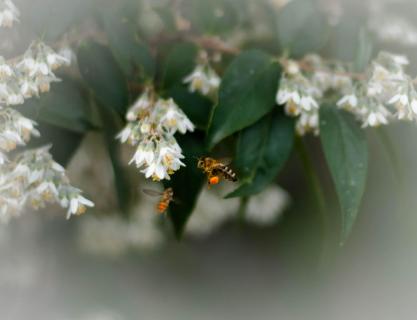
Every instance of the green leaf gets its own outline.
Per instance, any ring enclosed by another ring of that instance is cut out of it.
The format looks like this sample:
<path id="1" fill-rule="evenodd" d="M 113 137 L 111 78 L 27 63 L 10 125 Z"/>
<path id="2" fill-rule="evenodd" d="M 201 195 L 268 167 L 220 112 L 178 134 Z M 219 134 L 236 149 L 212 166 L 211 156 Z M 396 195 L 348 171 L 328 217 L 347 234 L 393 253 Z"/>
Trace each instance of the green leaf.
<path id="1" fill-rule="evenodd" d="M 355 71 L 359 72 L 363 72 L 367 67 L 372 56 L 373 50 L 373 44 L 369 31 L 364 28 L 361 28 L 360 33 L 359 31 L 357 50 L 355 62 Z"/>
<path id="2" fill-rule="evenodd" d="M 342 211 L 342 244 L 346 241 L 351 231 L 358 213 L 365 188 L 368 163 L 368 152 L 367 143 L 364 131 L 355 120 L 353 116 L 332 106 L 323 106 L 320 110 L 320 136 L 325 156 L 336 188 Z"/>
<path id="3" fill-rule="evenodd" d="M 24 115 L 36 121 L 40 121 L 62 128 L 72 131 L 83 133 L 95 127 L 90 106 L 87 98 L 84 94 L 82 87 L 75 81 L 66 77 L 62 77 L 62 82 L 54 84 L 50 92 L 40 95 L 40 97 L 27 100 L 20 110 Z"/>
<path id="4" fill-rule="evenodd" d="M 148 46 L 138 38 L 137 27 L 136 23 L 137 3 L 133 3 L 116 10 L 110 7 L 104 7 L 100 16 L 100 22 L 107 35 L 110 48 L 116 59 L 123 70 L 126 76 L 133 76 L 135 70 L 139 71 L 140 78 L 144 79 L 148 78 L 152 78 L 155 72 L 155 62 Z"/>
<path id="5" fill-rule="evenodd" d="M 78 63 L 81 74 L 86 84 L 92 91 L 100 104 L 111 110 L 116 111 L 120 116 L 124 116 L 128 105 L 128 90 L 126 80 L 123 74 L 109 48 L 94 41 L 88 41 L 80 46 L 78 53 Z"/>
<path id="6" fill-rule="evenodd" d="M 120 159 L 121 152 L 119 143 L 115 138 L 118 133 L 122 129 L 122 125 L 118 119 L 114 111 L 108 110 L 105 108 L 100 108 L 100 113 L 104 129 L 103 134 L 105 142 L 112 165 L 114 176 L 114 181 L 119 207 L 126 217 L 129 213 L 129 209 L 132 202 L 134 187 L 132 186 L 128 176 Z"/>
<path id="7" fill-rule="evenodd" d="M 185 113 L 192 122 L 198 129 L 205 130 L 207 129 L 207 127 L 209 116 L 213 103 L 207 98 L 197 93 L 192 93 L 184 86 L 179 85 L 169 89 L 166 95 L 174 99 L 177 104 Z"/>
<path id="8" fill-rule="evenodd" d="M 324 16 L 319 10 L 314 0 L 294 0 L 289 3 L 280 11 L 277 19 L 278 37 L 282 48 L 289 49 L 292 55 L 299 57 L 307 53 L 317 51 L 322 48 L 325 44 L 329 34 L 329 29 Z"/>
<path id="9" fill-rule="evenodd" d="M 190 43 L 182 43 L 173 47 L 166 58 L 164 69 L 163 82 L 163 87 L 168 88 L 183 83 L 183 79 L 192 72 L 195 66 L 196 58 L 198 52 L 197 48 L 194 44 Z"/>
<path id="10" fill-rule="evenodd" d="M 209 1 L 191 1 L 188 5 L 184 7 L 185 16 L 191 23 L 193 27 L 198 29 L 202 33 L 217 34 L 230 31 L 239 26 L 240 18 L 242 7 L 247 6 L 246 1 L 241 0 L 237 1 L 233 0 L 211 0 Z"/>
<path id="11" fill-rule="evenodd" d="M 185 157 L 184 162 L 186 166 L 182 168 L 172 176 L 171 181 L 169 181 L 164 185 L 167 187 L 172 187 L 174 191 L 174 198 L 177 200 L 170 205 L 169 214 L 174 226 L 175 233 L 178 239 L 182 236 L 186 224 L 194 208 L 199 194 L 205 180 L 204 176 L 197 167 L 197 162 L 196 158 L 203 156 L 206 153 L 203 147 L 204 135 L 198 132 L 196 132 L 191 134 L 183 135 L 177 137 L 178 142 L 182 149 Z"/>
<path id="12" fill-rule="evenodd" d="M 26 147 L 30 149 L 34 148 L 38 148 L 47 145 L 51 145 L 50 152 L 56 162 L 60 164 L 65 167 L 67 166 L 83 140 L 84 134 L 79 132 L 72 131 L 44 122 L 40 120 L 37 127 L 41 134 L 40 138 L 32 138 Z"/>
<path id="13" fill-rule="evenodd" d="M 235 166 L 243 183 L 238 189 L 228 195 L 226 198 L 251 196 L 260 192 L 275 179 L 279 172 L 285 164 L 293 148 L 294 140 L 294 120 L 288 116 L 284 115 L 282 111 L 274 111 L 272 114 L 265 117 L 252 126 L 242 131 L 239 137 L 236 153 L 236 158 Z"/>
<path id="14" fill-rule="evenodd" d="M 258 50 L 251 50 L 243 53 L 234 60 L 227 69 L 223 78 L 219 93 L 219 98 L 218 105 L 214 107 L 211 123 L 209 127 L 207 141 L 210 149 L 220 141 L 236 132 L 245 128 L 256 122 L 274 108 L 275 104 L 275 95 L 279 84 L 280 74 L 280 68 L 278 64 L 273 62 L 270 56 Z"/>

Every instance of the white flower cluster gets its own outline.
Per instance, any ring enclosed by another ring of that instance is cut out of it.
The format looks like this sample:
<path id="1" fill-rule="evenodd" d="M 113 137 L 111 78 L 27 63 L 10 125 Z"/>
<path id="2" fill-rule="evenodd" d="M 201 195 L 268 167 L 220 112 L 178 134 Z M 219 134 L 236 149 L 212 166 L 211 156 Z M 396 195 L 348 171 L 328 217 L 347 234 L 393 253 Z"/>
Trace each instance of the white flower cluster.
<path id="1" fill-rule="evenodd" d="M 0 167 L 0 217 L 1 221 L 6 222 L 12 217 L 20 215 L 28 203 L 35 209 L 44 207 L 48 203 L 58 203 L 64 208 L 68 208 L 67 219 L 72 215 L 83 214 L 87 207 L 95 206 L 92 202 L 83 197 L 80 190 L 71 186 L 68 179 L 65 174 L 65 169 L 53 160 L 48 151 L 49 147 L 44 147 L 38 149 L 26 151 L 17 156 L 15 160 Z"/>
<path id="2" fill-rule="evenodd" d="M 13 24 L 19 20 L 20 13 L 16 6 L 9 0 L 0 0 L 0 27 L 5 27 L 9 28 L 13 26 Z"/>
<path id="3" fill-rule="evenodd" d="M 345 68 L 339 64 L 327 64 L 318 55 L 307 55 L 300 63 L 292 60 L 286 60 L 283 64 L 285 70 L 282 76 L 276 98 L 277 105 L 284 105 L 286 114 L 293 117 L 297 117 L 296 130 L 299 135 L 303 135 L 312 131 L 316 136 L 319 132 L 319 108 L 321 100 L 327 91 L 331 90 L 335 91 L 344 92 L 348 90 L 352 87 L 352 79 L 347 75 L 345 75 Z M 307 72 L 303 71 L 305 68 Z"/>
<path id="4" fill-rule="evenodd" d="M 36 123 L 10 107 L 22 104 L 27 99 L 49 91 L 51 82 L 60 81 L 53 72 L 57 68 L 70 63 L 68 59 L 56 53 L 52 49 L 41 42 L 34 42 L 22 57 L 7 61 L 0 56 L 0 220 L 5 223 L 11 218 L 21 214 L 28 203 L 36 209 L 44 206 L 48 203 L 58 203 L 63 207 L 68 209 L 67 217 L 84 212 L 87 206 L 92 207 L 93 203 L 82 196 L 80 190 L 75 188 L 70 185 L 64 169 L 54 161 L 48 151 L 48 147 L 35 150 L 22 152 L 12 160 L 8 159 L 6 154 L 21 146 L 25 146 L 32 136 L 39 136 L 39 132 L 35 128 Z M 12 26 L 13 22 L 18 20 L 19 12 L 10 0 L 0 0 L 0 26 Z"/>
<path id="5" fill-rule="evenodd" d="M 172 99 L 167 99 L 157 98 L 153 89 L 147 89 L 138 99 L 134 105 L 129 110 L 126 116 L 128 123 L 126 127 L 120 133 L 118 137 L 122 143 L 128 143 L 137 147 L 136 151 L 130 163 L 135 163 L 137 168 L 141 168 L 146 177 L 158 181 L 165 179 L 170 179 L 170 175 L 179 169 L 184 163 L 180 160 L 184 158 L 181 147 L 178 144 L 174 136 L 177 132 L 184 134 L 188 131 L 194 131 L 194 126 L 188 118 Z"/>
<path id="6" fill-rule="evenodd" d="M 48 46 L 41 42 L 34 42 L 29 48 L 23 56 L 15 61 L 9 62 L 5 61 L 4 58 L 0 57 L 0 104 L 5 105 L 16 105 L 23 104 L 24 100 L 40 94 L 50 91 L 50 84 L 59 80 L 52 71 L 64 65 L 67 65 L 71 62 L 66 58 L 58 54 Z"/>
<path id="7" fill-rule="evenodd" d="M 309 132 L 319 134 L 319 108 L 326 94 L 331 93 L 335 96 L 341 97 L 337 102 L 338 107 L 354 114 L 363 127 L 375 127 L 388 124 L 392 120 L 417 120 L 417 92 L 414 86 L 414 81 L 405 71 L 405 67 L 409 64 L 408 59 L 404 56 L 381 52 L 370 65 L 364 74 L 348 73 L 344 67 L 336 63 L 327 63 L 323 61 L 316 55 L 309 55 L 299 62 L 288 60 L 283 62 L 285 69 L 277 95 L 277 103 L 284 106 L 287 115 L 297 117 L 296 129 L 298 134 L 303 135 Z"/>
<path id="8" fill-rule="evenodd" d="M 189 88 L 190 92 L 198 92 L 205 96 L 212 96 L 216 94 L 219 88 L 221 82 L 220 78 L 215 71 L 210 65 L 208 56 L 206 52 L 202 51 L 199 55 L 199 60 L 196 67 L 189 75 L 185 77 L 183 81 L 185 84 L 189 84 Z"/>
<path id="9" fill-rule="evenodd" d="M 417 120 L 417 93 L 414 87 L 414 83 L 410 76 L 406 74 L 404 68 L 409 63 L 406 57 L 385 52 L 381 52 L 371 64 L 364 77 L 356 82 L 351 92 L 343 96 L 338 102 L 338 106 L 343 108 L 355 114 L 364 127 L 375 127 L 388 124 L 392 120 Z"/>
<path id="10" fill-rule="evenodd" d="M 199 238 L 208 236 L 214 232 L 227 222 L 237 217 L 240 204 L 240 198 L 235 198 L 219 201 L 218 200 L 223 195 L 232 191 L 231 187 L 224 186 L 221 188 L 203 190 L 197 201 L 196 207 L 186 227 L 186 234 L 192 237 Z M 284 212 L 290 204 L 290 198 L 287 192 L 275 185 L 272 185 L 260 194 L 250 197 L 243 215 L 246 222 L 263 227 L 273 225 Z"/>
<path id="11" fill-rule="evenodd" d="M 6 108 L 4 109 L 0 109 L 0 165 L 4 165 L 7 161 L 7 157 L 5 153 L 9 152 L 13 150 L 18 146 L 22 146 L 26 144 L 32 136 L 39 136 L 39 132 L 35 128 L 35 122 L 23 116 L 15 110 L 10 108 Z"/>

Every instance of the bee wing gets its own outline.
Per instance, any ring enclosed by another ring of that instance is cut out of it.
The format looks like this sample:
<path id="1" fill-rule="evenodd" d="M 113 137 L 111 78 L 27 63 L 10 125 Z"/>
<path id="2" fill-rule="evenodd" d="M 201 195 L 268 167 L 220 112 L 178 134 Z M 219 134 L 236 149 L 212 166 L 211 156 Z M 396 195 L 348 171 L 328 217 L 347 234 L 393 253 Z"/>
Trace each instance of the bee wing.
<path id="1" fill-rule="evenodd" d="M 222 164 L 227 166 L 231 164 L 232 162 L 232 158 L 228 157 L 224 158 L 221 158 L 217 160 L 218 162 L 222 163 Z"/>
<path id="2" fill-rule="evenodd" d="M 182 201 L 177 198 L 174 197 L 172 200 L 172 202 L 178 205 L 181 205 L 182 203 Z"/>
<path id="3" fill-rule="evenodd" d="M 142 190 L 144 194 L 155 197 L 155 196 L 159 196 L 163 195 L 163 192 L 158 191 L 156 190 L 148 189 L 144 189 Z"/>

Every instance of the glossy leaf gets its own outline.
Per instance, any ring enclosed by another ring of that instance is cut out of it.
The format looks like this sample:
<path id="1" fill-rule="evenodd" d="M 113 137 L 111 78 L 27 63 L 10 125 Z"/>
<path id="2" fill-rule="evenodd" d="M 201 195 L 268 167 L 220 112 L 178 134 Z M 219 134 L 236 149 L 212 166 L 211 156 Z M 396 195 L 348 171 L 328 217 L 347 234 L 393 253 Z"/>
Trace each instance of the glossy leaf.
<path id="1" fill-rule="evenodd" d="M 176 85 L 183 83 L 184 78 L 192 72 L 195 66 L 196 59 L 197 53 L 197 48 L 194 44 L 190 43 L 182 43 L 173 47 L 168 54 L 164 65 L 163 84 L 164 88 L 169 88 Z"/>
<path id="2" fill-rule="evenodd" d="M 192 122 L 197 128 L 202 130 L 206 130 L 208 122 L 209 116 L 213 103 L 207 98 L 197 93 L 193 93 L 189 92 L 188 88 L 181 85 L 179 85 L 172 88 L 167 92 L 167 96 L 171 97 L 185 113 Z"/>
<path id="3" fill-rule="evenodd" d="M 92 91 L 100 104 L 112 111 L 116 111 L 120 116 L 124 116 L 128 103 L 128 91 L 126 79 L 116 61 L 109 48 L 93 41 L 88 41 L 80 46 L 78 53 L 78 63 L 81 74 L 86 84 Z"/>
<path id="4" fill-rule="evenodd" d="M 177 201 L 172 203 L 169 210 L 170 217 L 173 223 L 175 232 L 177 238 L 181 238 L 186 224 L 194 208 L 199 194 L 205 180 L 205 176 L 200 171 L 197 167 L 197 162 L 196 158 L 203 156 L 205 153 L 202 142 L 204 138 L 202 134 L 197 132 L 191 134 L 183 135 L 177 137 L 178 142 L 182 149 L 185 157 L 184 162 L 186 166 L 182 168 L 171 177 L 171 181 L 166 182 L 166 187 L 172 187 L 174 191 L 174 196 Z"/>
<path id="5" fill-rule="evenodd" d="M 275 107 L 275 96 L 279 84 L 280 74 L 280 68 L 277 64 L 273 62 L 271 57 L 261 51 L 256 50 L 252 50 L 243 53 L 236 58 L 227 69 L 220 88 L 218 105 L 214 107 L 211 123 L 208 132 L 208 145 L 210 149 L 226 137 L 255 123 Z"/>
<path id="6" fill-rule="evenodd" d="M 368 152 L 367 143 L 364 131 L 355 120 L 353 116 L 332 106 L 323 106 L 320 110 L 320 136 L 324 152 L 336 189 L 342 211 L 342 242 L 345 242 L 352 229 L 357 216 L 365 188 L 368 162 Z"/>
<path id="7" fill-rule="evenodd" d="M 92 111 L 90 107 L 89 102 L 81 86 L 75 81 L 67 77 L 62 77 L 62 81 L 53 85 L 50 92 L 43 94 L 38 98 L 28 99 L 20 109 L 24 115 L 36 121 L 41 121 L 68 130 L 82 133 L 96 127 L 92 118 Z"/>
<path id="8" fill-rule="evenodd" d="M 274 111 L 272 114 L 265 117 L 252 126 L 242 131 L 240 134 L 237 147 L 235 165 L 239 174 L 239 178 L 242 182 L 241 186 L 236 190 L 228 195 L 227 198 L 236 197 L 243 197 L 253 195 L 260 192 L 275 179 L 279 172 L 285 164 L 292 150 L 294 142 L 294 120 L 286 116 L 280 111 Z"/>

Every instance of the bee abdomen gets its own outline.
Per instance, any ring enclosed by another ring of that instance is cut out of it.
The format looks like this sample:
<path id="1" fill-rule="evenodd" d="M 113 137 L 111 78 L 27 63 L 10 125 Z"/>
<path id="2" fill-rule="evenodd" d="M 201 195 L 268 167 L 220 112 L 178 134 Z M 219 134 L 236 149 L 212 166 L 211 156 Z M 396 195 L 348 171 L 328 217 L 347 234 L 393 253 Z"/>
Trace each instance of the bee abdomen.
<path id="1" fill-rule="evenodd" d="M 238 180 L 236 174 L 237 173 L 235 173 L 230 169 L 228 169 L 226 173 L 226 175 L 228 178 L 230 180 L 234 182 L 236 182 Z"/>
<path id="2" fill-rule="evenodd" d="M 230 168 L 224 165 L 222 165 L 220 169 L 225 179 L 230 180 L 228 181 L 236 182 L 238 180 L 237 177 L 236 173 Z"/>

